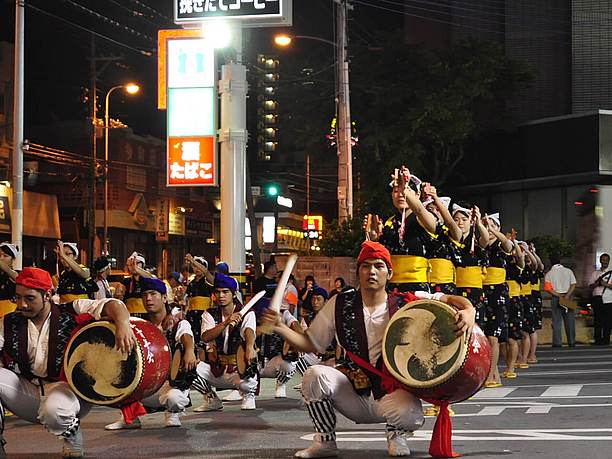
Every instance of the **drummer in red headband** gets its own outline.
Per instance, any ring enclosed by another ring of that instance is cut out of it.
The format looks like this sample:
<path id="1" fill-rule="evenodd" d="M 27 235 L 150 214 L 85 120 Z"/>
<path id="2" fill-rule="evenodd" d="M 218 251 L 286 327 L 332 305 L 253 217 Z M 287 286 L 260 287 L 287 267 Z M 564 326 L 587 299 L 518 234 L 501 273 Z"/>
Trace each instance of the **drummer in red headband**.
<path id="1" fill-rule="evenodd" d="M 279 319 L 279 315 L 271 311 L 264 314 L 264 321 L 274 324 L 274 331 L 280 334 L 296 348 L 304 352 L 323 352 L 336 335 L 346 353 L 346 358 L 334 368 L 322 365 L 314 365 L 305 372 L 302 385 L 302 393 L 316 432 L 311 446 L 296 453 L 297 458 L 334 457 L 338 455 L 336 443 L 336 409 L 357 423 L 386 423 L 389 456 L 408 456 L 410 452 L 407 441 L 414 431 L 422 427 L 424 422 L 421 401 L 409 392 L 379 377 L 369 369 L 375 367 L 382 371 L 382 345 L 384 331 L 391 315 L 405 302 L 407 298 L 388 295 L 386 288 L 393 275 L 393 268 L 389 251 L 378 242 L 365 241 L 358 258 L 358 273 L 360 289 L 343 292 L 331 298 L 317 315 L 304 336 L 286 327 Z M 456 325 L 457 334 L 465 333 L 473 327 L 475 319 L 474 309 L 468 300 L 461 297 L 437 293 L 417 292 L 417 296 L 410 295 L 409 299 L 424 298 L 440 300 L 457 308 Z"/>
<path id="2" fill-rule="evenodd" d="M 135 338 L 129 324 L 129 314 L 123 302 L 113 299 L 92 300 L 79 298 L 71 303 L 56 305 L 51 300 L 53 284 L 49 273 L 41 269 L 27 267 L 16 277 L 16 311 L 0 319 L 0 347 L 4 368 L 0 368 L 0 404 L 5 406 L 20 418 L 33 423 L 41 423 L 53 434 L 64 439 L 63 457 L 82 457 L 84 453 L 80 421 L 90 410 L 91 405 L 78 398 L 62 378 L 62 366 L 65 349 L 73 331 L 88 318 L 99 319 L 104 316 L 116 324 L 116 340 L 118 349 L 127 353 L 135 344 Z"/>

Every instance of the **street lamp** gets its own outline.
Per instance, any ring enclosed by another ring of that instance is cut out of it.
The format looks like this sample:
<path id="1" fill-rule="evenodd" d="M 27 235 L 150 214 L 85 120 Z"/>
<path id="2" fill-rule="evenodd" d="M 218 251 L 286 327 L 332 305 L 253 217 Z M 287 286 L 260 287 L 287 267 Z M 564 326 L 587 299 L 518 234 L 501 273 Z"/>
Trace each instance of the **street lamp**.
<path id="1" fill-rule="evenodd" d="M 349 66 L 347 54 L 347 29 L 346 12 L 347 4 L 345 0 L 337 0 L 338 17 L 336 42 L 314 36 L 279 34 L 274 37 L 274 42 L 277 46 L 284 47 L 291 45 L 293 39 L 305 39 L 317 41 L 334 46 L 336 53 L 337 75 L 337 101 L 338 131 L 337 138 L 338 168 L 338 188 L 337 192 L 338 204 L 338 221 L 342 223 L 353 216 L 353 190 L 352 167 L 352 138 L 350 106 L 349 71 Z"/>
<path id="2" fill-rule="evenodd" d="M 139 92 L 140 88 L 137 84 L 131 83 L 124 85 L 118 85 L 111 88 L 107 91 L 105 99 L 105 120 L 104 124 L 105 136 L 105 155 L 104 172 L 105 170 L 104 179 L 104 215 L 103 222 L 104 220 L 103 239 L 103 255 L 109 255 L 108 246 L 108 179 L 109 147 L 109 131 L 110 127 L 109 118 L 109 99 L 112 92 L 118 89 L 124 89 L 126 93 L 132 95 Z"/>

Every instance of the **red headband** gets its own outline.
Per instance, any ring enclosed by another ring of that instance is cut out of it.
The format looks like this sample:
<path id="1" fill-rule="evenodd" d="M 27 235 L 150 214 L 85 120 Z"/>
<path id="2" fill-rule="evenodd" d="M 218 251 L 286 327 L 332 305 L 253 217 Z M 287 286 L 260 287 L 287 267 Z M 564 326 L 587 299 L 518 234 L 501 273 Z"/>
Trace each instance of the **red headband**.
<path id="1" fill-rule="evenodd" d="M 53 286 L 51 277 L 49 273 L 43 269 L 30 267 L 25 267 L 18 275 L 15 281 L 16 285 L 22 285 L 28 288 L 45 291 L 50 290 Z"/>
<path id="2" fill-rule="evenodd" d="M 391 260 L 391 256 L 388 250 L 381 244 L 377 242 L 369 241 L 363 242 L 361 250 L 358 257 L 357 264 L 359 265 L 367 259 L 382 259 L 386 264 L 389 270 L 393 270 L 393 266 Z"/>

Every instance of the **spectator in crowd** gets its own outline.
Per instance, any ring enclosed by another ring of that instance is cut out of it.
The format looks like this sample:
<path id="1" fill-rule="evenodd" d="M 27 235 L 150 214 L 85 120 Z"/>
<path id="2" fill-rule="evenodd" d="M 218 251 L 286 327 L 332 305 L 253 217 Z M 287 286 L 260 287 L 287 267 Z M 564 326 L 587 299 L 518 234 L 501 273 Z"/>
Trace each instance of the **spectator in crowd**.
<path id="1" fill-rule="evenodd" d="M 545 288 L 552 296 L 551 300 L 553 339 L 553 347 L 562 347 L 562 336 L 561 325 L 563 321 L 568 347 L 575 347 L 575 313 L 574 309 L 564 306 L 560 303 L 566 300 L 571 300 L 576 284 L 576 279 L 572 270 L 562 265 L 558 254 L 554 254 L 549 258 L 552 266 L 545 276 Z"/>
<path id="2" fill-rule="evenodd" d="M 266 291 L 266 297 L 271 298 L 273 294 L 276 287 L 277 281 L 277 267 L 275 261 L 270 260 L 264 263 L 264 268 L 263 275 L 254 281 L 253 286 L 253 293 L 255 294 L 261 291 Z"/>
<path id="3" fill-rule="evenodd" d="M 341 277 L 337 277 L 334 282 L 334 288 L 330 291 L 329 296 L 330 298 L 339 293 L 346 287 L 346 283 L 344 279 Z"/>
<path id="4" fill-rule="evenodd" d="M 602 253 L 599 259 L 601 268 L 593 271 L 589 281 L 589 286 L 592 290 L 592 304 L 594 319 L 594 345 L 602 345 L 604 341 L 603 324 L 606 311 L 604 309 L 604 304 L 602 297 L 604 290 L 607 292 L 611 289 L 604 287 L 604 283 L 610 283 L 612 274 L 612 270 L 609 269 L 610 255 L 606 253 Z"/>
<path id="5" fill-rule="evenodd" d="M 297 289 L 295 285 L 296 280 L 293 274 L 290 274 L 286 288 L 283 296 L 282 305 L 282 309 L 287 309 L 293 316 L 297 318 L 298 293 Z M 279 271 L 277 277 L 279 281 L 283 272 Z"/>
<path id="6" fill-rule="evenodd" d="M 304 287 L 300 290 L 299 294 L 300 306 L 308 310 L 312 310 L 311 298 L 312 296 L 312 291 L 316 283 L 315 279 L 313 275 L 307 275 L 305 278 L 305 283 Z"/>

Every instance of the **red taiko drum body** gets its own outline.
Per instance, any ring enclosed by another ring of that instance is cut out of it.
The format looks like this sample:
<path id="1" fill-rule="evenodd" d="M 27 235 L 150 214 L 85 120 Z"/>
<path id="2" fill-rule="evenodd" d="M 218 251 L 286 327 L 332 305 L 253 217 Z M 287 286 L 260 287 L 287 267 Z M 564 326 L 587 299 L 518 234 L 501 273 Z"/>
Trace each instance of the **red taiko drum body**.
<path id="1" fill-rule="evenodd" d="M 479 327 L 475 325 L 471 336 L 455 336 L 454 325 L 455 309 L 447 304 L 433 300 L 420 300 L 409 303 L 397 311 L 390 320 L 383 339 L 383 356 L 385 364 L 390 373 L 412 393 L 429 402 L 446 401 L 450 403 L 460 402 L 470 397 L 480 389 L 488 377 L 491 363 L 491 350 L 487 338 Z"/>
<path id="2" fill-rule="evenodd" d="M 71 338 L 64 356 L 64 371 L 69 385 L 79 397 L 93 404 L 118 407 L 146 398 L 156 392 L 168 379 L 171 357 L 168 343 L 163 333 L 154 325 L 146 320 L 131 317 L 130 324 L 137 341 L 136 347 L 127 355 L 115 349 L 115 326 L 112 322 L 104 321 L 93 322 L 83 327 Z"/>

